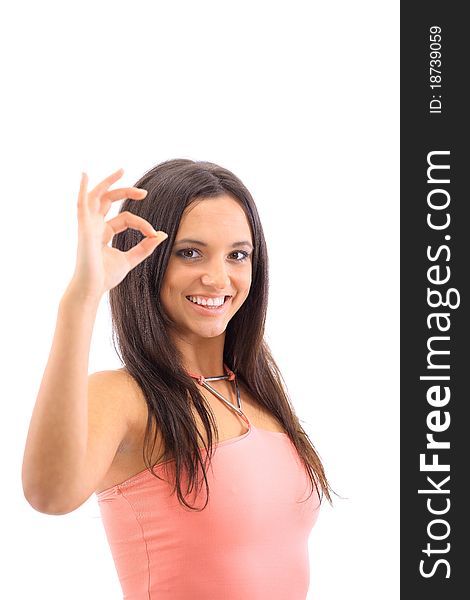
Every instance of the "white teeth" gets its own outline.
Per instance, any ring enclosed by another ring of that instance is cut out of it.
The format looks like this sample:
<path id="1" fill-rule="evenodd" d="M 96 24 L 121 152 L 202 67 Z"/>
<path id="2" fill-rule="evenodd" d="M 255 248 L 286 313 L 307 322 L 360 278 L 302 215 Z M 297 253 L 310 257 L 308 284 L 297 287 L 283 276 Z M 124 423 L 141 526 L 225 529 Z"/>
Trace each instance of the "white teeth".
<path id="1" fill-rule="evenodd" d="M 188 296 L 188 299 L 195 303 L 206 306 L 219 306 L 223 304 L 225 300 L 225 296 L 223 297 L 213 298 L 209 298 L 207 299 L 202 297 Z"/>

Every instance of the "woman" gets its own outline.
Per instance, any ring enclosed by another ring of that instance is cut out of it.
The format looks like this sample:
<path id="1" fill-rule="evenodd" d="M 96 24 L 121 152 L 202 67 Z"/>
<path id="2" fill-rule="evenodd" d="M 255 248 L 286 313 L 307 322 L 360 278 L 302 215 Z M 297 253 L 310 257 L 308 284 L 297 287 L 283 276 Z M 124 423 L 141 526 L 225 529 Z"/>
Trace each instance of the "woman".
<path id="1" fill-rule="evenodd" d="M 121 169 L 87 192 L 87 176 L 83 173 L 78 200 L 78 247 L 75 273 L 60 303 L 56 333 L 32 417 L 24 456 L 23 483 L 25 496 L 35 509 L 52 515 L 72 512 L 95 492 L 125 598 L 188 599 L 234 598 L 304 600 L 309 584 L 308 539 L 324 494 L 331 503 L 330 488 L 319 458 L 292 407 L 280 373 L 263 338 L 268 296 L 268 259 L 264 235 L 255 204 L 244 184 L 231 172 L 213 163 L 176 159 L 156 165 L 131 188 L 107 189 L 123 175 Z M 124 368 L 88 375 L 88 356 L 96 310 L 103 294 L 109 290 L 113 327 Z M 113 201 L 124 199 L 119 215 L 106 222 L 105 217 Z"/>

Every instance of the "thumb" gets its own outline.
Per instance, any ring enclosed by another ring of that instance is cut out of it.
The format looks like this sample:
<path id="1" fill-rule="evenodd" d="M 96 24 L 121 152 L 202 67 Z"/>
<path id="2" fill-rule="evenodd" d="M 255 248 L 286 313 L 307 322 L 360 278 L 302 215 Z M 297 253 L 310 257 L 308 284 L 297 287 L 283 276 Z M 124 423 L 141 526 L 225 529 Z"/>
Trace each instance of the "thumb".
<path id="1" fill-rule="evenodd" d="M 168 234 L 161 232 L 157 235 L 150 235 L 146 237 L 135 246 L 126 252 L 131 269 L 141 262 L 146 258 L 151 255 L 158 245 L 168 237 Z"/>

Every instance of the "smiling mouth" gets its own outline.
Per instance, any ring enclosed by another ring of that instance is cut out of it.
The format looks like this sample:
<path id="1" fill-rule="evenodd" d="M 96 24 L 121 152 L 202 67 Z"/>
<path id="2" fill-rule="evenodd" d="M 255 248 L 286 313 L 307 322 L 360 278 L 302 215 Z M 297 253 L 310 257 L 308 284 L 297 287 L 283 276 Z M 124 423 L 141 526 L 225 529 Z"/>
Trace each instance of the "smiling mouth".
<path id="1" fill-rule="evenodd" d="M 232 296 L 224 296 L 224 301 L 222 304 L 216 305 L 208 305 L 202 304 L 195 302 L 192 301 L 189 296 L 186 296 L 186 298 L 189 302 L 197 307 L 207 310 L 209 312 L 217 312 L 221 310 L 229 300 L 231 300 Z"/>

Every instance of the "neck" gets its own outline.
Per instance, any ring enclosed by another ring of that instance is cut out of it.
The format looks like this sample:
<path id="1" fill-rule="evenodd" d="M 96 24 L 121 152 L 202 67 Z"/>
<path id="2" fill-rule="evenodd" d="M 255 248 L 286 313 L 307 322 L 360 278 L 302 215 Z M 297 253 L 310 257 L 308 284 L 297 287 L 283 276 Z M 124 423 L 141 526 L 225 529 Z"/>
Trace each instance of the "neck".
<path id="1" fill-rule="evenodd" d="M 179 337 L 175 338 L 175 342 L 182 355 L 184 368 L 189 372 L 195 375 L 201 375 L 205 377 L 212 377 L 225 375 L 223 352 L 224 349 L 225 331 L 223 335 L 212 338 L 197 338 L 190 339 Z M 230 369 L 232 365 L 227 365 Z"/>
<path id="2" fill-rule="evenodd" d="M 223 365 L 216 367 L 209 365 L 205 368 L 198 363 L 197 365 L 192 365 L 185 367 L 187 372 L 197 376 L 201 375 L 206 378 L 223 376 L 228 375 Z"/>

